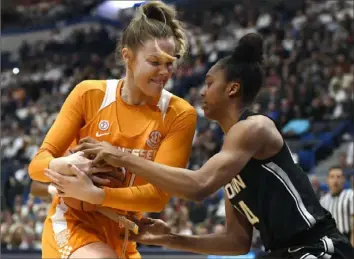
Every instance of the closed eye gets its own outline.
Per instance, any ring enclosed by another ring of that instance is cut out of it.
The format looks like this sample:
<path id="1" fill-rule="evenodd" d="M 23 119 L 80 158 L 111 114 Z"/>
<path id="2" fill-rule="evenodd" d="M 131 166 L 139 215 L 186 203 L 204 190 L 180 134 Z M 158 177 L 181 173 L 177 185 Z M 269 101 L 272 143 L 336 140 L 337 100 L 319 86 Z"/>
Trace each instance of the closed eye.
<path id="1" fill-rule="evenodd" d="M 160 62 L 156 61 L 149 61 L 151 65 L 155 66 L 159 66 L 160 64 Z"/>

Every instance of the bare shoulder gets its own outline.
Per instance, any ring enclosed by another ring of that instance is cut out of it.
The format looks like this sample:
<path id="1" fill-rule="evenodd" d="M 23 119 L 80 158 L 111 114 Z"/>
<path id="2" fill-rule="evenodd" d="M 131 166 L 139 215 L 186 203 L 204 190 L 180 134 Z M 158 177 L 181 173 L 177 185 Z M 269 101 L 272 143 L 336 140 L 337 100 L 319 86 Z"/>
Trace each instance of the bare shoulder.
<path id="1" fill-rule="evenodd" d="M 276 126 L 274 122 L 272 120 L 265 116 L 261 115 L 253 115 L 255 116 L 250 116 L 244 121 L 247 121 L 250 125 L 254 126 L 261 127 L 264 129 L 275 129 L 276 131 Z"/>
<path id="2" fill-rule="evenodd" d="M 241 121 L 237 123 L 230 129 L 230 133 L 233 135 L 243 133 L 245 134 L 244 137 L 253 137 L 260 138 L 268 135 L 272 132 L 278 132 L 276 127 L 273 121 L 268 118 L 268 117 L 260 115 L 249 116 L 246 120 Z"/>
<path id="3" fill-rule="evenodd" d="M 273 121 L 265 116 L 259 115 L 255 115 L 249 117 L 245 120 L 239 122 L 234 125 L 230 130 L 224 143 L 227 142 L 230 144 L 235 146 L 236 142 L 238 147 L 242 146 L 246 149 L 250 149 L 253 150 L 253 157 L 257 159 L 265 159 L 274 155 L 280 151 L 283 145 L 283 141 L 282 137 Z"/>
<path id="4" fill-rule="evenodd" d="M 247 118 L 252 127 L 256 127 L 259 131 L 257 133 L 261 137 L 264 144 L 262 148 L 253 156 L 257 159 L 266 159 L 273 156 L 279 152 L 283 148 L 284 142 L 281 134 L 278 130 L 274 122 L 269 118 L 265 116 L 261 115 L 254 115 L 256 116 L 251 116 Z"/>

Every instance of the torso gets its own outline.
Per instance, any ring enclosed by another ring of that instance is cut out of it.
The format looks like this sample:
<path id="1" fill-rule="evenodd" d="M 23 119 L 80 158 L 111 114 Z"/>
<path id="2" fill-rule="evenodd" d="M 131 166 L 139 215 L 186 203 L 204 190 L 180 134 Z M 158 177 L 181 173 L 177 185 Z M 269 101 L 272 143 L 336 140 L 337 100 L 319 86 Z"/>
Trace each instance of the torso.
<path id="1" fill-rule="evenodd" d="M 267 159 L 252 158 L 236 177 L 235 177 L 224 187 L 228 197 L 233 206 L 244 215 L 253 226 L 260 231 L 263 243 L 267 249 L 277 249 L 290 242 L 296 235 L 314 228 L 320 222 L 327 221 L 332 224 L 333 220 L 330 214 L 322 208 L 318 201 L 306 174 L 302 170 L 295 162 L 292 157 L 290 150 L 284 142 L 282 148 L 272 156 Z M 242 115 L 240 121 L 256 114 L 246 111 Z"/>
<path id="2" fill-rule="evenodd" d="M 87 121 L 86 125 L 81 129 L 77 140 L 89 136 L 101 141 L 106 141 L 122 150 L 144 158 L 153 161 L 159 146 L 166 134 L 166 128 L 163 121 L 163 116 L 161 116 L 161 112 L 157 107 L 153 107 L 146 105 L 139 107 L 133 107 L 125 104 L 120 98 L 120 94 L 121 82 L 111 81 L 113 84 L 107 87 L 112 87 L 112 91 L 116 93 L 118 97 L 112 99 L 112 103 L 108 100 L 97 109 L 98 113 Z M 136 177 L 128 172 L 125 179 L 125 186 L 141 185 L 148 182 L 139 177 Z M 121 128 L 123 123 L 125 125 L 124 132 Z"/>

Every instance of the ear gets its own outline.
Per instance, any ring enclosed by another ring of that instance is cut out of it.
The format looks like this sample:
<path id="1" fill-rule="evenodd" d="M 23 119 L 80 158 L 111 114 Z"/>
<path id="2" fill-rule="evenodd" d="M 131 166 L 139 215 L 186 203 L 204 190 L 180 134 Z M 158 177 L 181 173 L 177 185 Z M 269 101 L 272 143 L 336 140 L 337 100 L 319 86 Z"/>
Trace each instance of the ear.
<path id="1" fill-rule="evenodd" d="M 237 82 L 230 82 L 227 87 L 227 92 L 229 97 L 234 97 L 240 94 L 240 84 Z"/>
<path id="2" fill-rule="evenodd" d="M 129 66 L 131 65 L 134 57 L 133 58 L 133 54 L 131 50 L 132 49 L 130 49 L 126 47 L 123 47 L 121 51 L 122 57 L 125 63 Z"/>

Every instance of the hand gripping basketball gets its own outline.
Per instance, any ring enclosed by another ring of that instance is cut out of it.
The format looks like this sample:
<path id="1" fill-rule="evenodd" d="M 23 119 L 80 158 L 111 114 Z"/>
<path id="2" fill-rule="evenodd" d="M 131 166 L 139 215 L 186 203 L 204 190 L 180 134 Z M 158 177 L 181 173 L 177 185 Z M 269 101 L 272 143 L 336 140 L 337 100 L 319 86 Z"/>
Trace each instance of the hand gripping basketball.
<path id="1" fill-rule="evenodd" d="M 96 186 L 106 186 L 111 188 L 115 188 L 124 187 L 123 183 L 125 176 L 125 170 L 118 168 L 114 168 L 110 166 L 100 167 L 92 167 L 90 160 L 82 156 L 83 154 L 82 152 L 78 152 L 73 154 L 55 159 L 51 164 L 50 167 L 52 170 L 64 175 L 75 175 L 70 168 L 70 164 L 74 165 L 80 170 L 88 174 Z M 64 202 L 70 207 L 77 210 L 82 211 L 94 211 L 97 209 L 97 205 L 82 201 L 72 198 L 64 197 Z M 48 190 L 52 194 L 57 194 L 58 192 L 55 187 L 51 185 Z"/>

